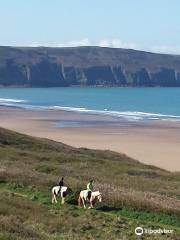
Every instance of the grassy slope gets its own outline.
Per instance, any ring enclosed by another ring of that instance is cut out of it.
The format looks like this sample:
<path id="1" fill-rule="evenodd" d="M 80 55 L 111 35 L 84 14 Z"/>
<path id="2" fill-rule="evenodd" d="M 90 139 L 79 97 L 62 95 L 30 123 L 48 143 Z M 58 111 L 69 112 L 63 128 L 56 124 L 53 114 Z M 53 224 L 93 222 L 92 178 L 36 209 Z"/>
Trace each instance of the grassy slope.
<path id="1" fill-rule="evenodd" d="M 0 239 L 123 239 L 136 239 L 134 232 L 135 226 L 143 226 L 147 228 L 160 228 L 175 229 L 175 235 L 146 235 L 143 239 L 176 239 L 180 233 L 180 173 L 170 173 L 152 166 L 144 165 L 124 155 L 108 151 L 98 151 L 86 149 L 78 149 L 59 143 L 47 140 L 30 137 L 2 129 L 0 129 L 0 230 Z M 80 189 L 84 189 L 88 180 L 93 177 L 96 181 L 96 188 L 101 190 L 103 194 L 103 203 L 97 206 L 97 210 L 86 210 L 80 209 L 75 205 L 78 193 Z M 50 190 L 52 186 L 56 183 L 59 176 L 65 176 L 66 184 L 72 188 L 74 193 L 68 200 L 68 204 L 64 206 L 52 206 L 50 202 L 51 195 Z"/>

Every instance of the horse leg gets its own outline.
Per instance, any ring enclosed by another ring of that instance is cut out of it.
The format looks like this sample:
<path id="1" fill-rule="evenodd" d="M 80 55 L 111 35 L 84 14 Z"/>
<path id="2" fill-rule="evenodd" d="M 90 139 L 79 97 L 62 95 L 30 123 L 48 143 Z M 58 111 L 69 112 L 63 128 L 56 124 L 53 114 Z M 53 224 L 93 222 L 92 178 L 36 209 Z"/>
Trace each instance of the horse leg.
<path id="1" fill-rule="evenodd" d="M 62 199 L 61 202 L 61 204 L 64 204 L 65 202 L 65 198 L 64 197 L 60 198 Z"/>
<path id="2" fill-rule="evenodd" d="M 85 201 L 83 197 L 82 200 L 84 208 L 86 208 Z"/>
<path id="3" fill-rule="evenodd" d="M 79 195 L 78 202 L 78 206 L 81 207 L 81 197 Z"/>
<path id="4" fill-rule="evenodd" d="M 56 195 L 54 193 L 54 200 L 56 204 L 57 202 Z"/>
<path id="5" fill-rule="evenodd" d="M 93 200 L 94 200 L 92 196 L 90 199 L 90 207 L 88 208 L 94 208 L 93 205 Z"/>
<path id="6" fill-rule="evenodd" d="M 52 195 L 52 205 L 55 201 L 55 204 L 57 202 L 56 198 L 56 194 L 54 192 Z"/>
<path id="7" fill-rule="evenodd" d="M 91 199 L 90 201 L 90 208 L 94 208 L 93 205 L 93 201 Z"/>
<path id="8" fill-rule="evenodd" d="M 51 201 L 53 205 L 54 201 L 54 194 L 52 194 L 52 201 Z"/>

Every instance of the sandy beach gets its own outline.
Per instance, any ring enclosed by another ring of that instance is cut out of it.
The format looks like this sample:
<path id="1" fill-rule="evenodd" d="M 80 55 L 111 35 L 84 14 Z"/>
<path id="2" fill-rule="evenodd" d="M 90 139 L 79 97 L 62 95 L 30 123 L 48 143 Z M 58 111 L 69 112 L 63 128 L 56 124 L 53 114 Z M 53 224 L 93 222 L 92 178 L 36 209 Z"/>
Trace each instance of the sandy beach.
<path id="1" fill-rule="evenodd" d="M 14 108 L 0 108 L 0 126 L 2 127 L 33 136 L 47 138 L 62 142 L 77 147 L 84 147 L 96 149 L 107 149 L 119 152 L 124 153 L 146 164 L 154 165 L 161 168 L 172 171 L 180 171 L 180 123 L 176 122 L 156 121 L 149 123 L 128 123 L 120 121 L 116 118 L 108 116 L 91 115 L 80 113 L 55 110 L 30 110 Z"/>

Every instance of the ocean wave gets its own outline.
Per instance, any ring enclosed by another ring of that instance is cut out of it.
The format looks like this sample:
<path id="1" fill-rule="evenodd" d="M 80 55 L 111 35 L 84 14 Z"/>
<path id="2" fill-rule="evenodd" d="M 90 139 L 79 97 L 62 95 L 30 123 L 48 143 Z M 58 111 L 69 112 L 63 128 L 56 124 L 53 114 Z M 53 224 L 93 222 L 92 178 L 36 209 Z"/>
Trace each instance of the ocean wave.
<path id="1" fill-rule="evenodd" d="M 18 99 L 0 98 L 0 106 L 12 107 L 28 109 L 34 109 L 61 110 L 71 112 L 88 113 L 86 114 L 102 115 L 111 116 L 117 118 L 121 118 L 122 120 L 131 121 L 135 121 L 156 120 L 160 120 L 167 121 L 165 120 L 172 121 L 180 121 L 180 116 L 176 115 L 171 115 L 159 113 L 144 112 L 138 111 L 115 111 L 106 109 L 102 110 L 97 110 L 89 109 L 82 107 L 76 107 L 56 106 L 42 106 L 26 104 L 28 103 L 28 101 L 20 99 Z"/>
<path id="2" fill-rule="evenodd" d="M 20 106 L 20 108 L 24 106 L 24 108 L 26 104 L 26 100 L 16 99 L 4 98 L 0 98 L 0 106 L 9 107 L 14 107 L 19 108 Z"/>
<path id="3" fill-rule="evenodd" d="M 14 99 L 4 98 L 0 98 L 0 102 L 1 104 L 6 103 L 4 104 L 9 103 L 9 104 L 12 103 L 19 103 L 26 102 L 26 100 Z"/>
<path id="4" fill-rule="evenodd" d="M 180 121 L 180 116 L 172 115 L 158 113 L 154 113 L 135 111 L 110 111 L 106 109 L 104 110 L 93 110 L 85 108 L 68 107 L 56 106 L 50 106 L 52 107 L 48 107 L 48 109 L 61 110 L 73 112 L 87 113 L 91 114 L 104 115 L 112 116 L 125 119 L 130 121 L 151 120 L 169 120 Z"/>

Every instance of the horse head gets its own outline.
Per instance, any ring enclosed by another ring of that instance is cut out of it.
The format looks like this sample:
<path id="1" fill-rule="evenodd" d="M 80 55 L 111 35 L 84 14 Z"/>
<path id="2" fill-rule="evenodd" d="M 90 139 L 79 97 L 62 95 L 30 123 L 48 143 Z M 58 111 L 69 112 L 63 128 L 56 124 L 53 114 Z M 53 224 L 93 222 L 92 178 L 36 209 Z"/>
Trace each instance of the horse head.
<path id="1" fill-rule="evenodd" d="M 67 189 L 67 193 L 70 194 L 74 193 L 73 192 L 72 189 L 68 187 Z"/>

